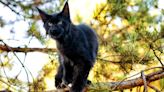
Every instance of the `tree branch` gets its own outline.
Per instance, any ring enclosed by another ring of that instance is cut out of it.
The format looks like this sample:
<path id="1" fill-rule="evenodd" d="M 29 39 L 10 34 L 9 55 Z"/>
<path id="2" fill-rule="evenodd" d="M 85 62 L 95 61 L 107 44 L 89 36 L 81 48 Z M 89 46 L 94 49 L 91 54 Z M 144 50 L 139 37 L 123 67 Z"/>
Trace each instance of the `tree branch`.
<path id="1" fill-rule="evenodd" d="M 107 90 L 119 90 L 130 89 L 135 87 L 144 85 L 144 81 L 142 77 L 139 77 L 137 78 L 125 81 L 117 82 L 109 82 L 101 83 L 103 82 L 99 83 L 96 83 L 91 85 L 86 88 L 87 90 L 91 90 L 95 91 L 98 90 L 96 91 Z M 147 83 L 148 83 L 164 78 L 164 70 L 160 70 L 156 72 L 155 72 L 145 75 L 145 76 Z M 67 88 L 65 89 L 60 89 L 60 92 L 67 92 L 69 89 Z M 48 92 L 59 92 L 58 90 L 48 90 L 50 91 L 45 91 Z M 156 90 L 155 88 L 151 86 L 151 88 L 152 88 Z M 150 88 L 150 85 L 149 86 Z"/>
<path id="2" fill-rule="evenodd" d="M 20 15 L 20 13 L 16 11 L 11 7 L 9 6 L 10 5 L 0 0 L 0 3 L 9 8 L 10 10 L 18 15 Z"/>
<path id="3" fill-rule="evenodd" d="M 141 71 L 141 76 L 143 80 L 144 86 L 144 92 L 148 92 L 147 87 L 147 82 L 145 76 L 144 71 Z"/>
<path id="4" fill-rule="evenodd" d="M 5 45 L 0 44 L 0 50 L 8 52 L 24 52 L 22 53 L 29 52 L 41 52 L 45 53 L 50 52 L 55 52 L 58 51 L 54 48 L 25 48 L 27 47 L 23 48 L 17 47 L 12 47 Z"/>
<path id="5" fill-rule="evenodd" d="M 138 77 L 140 78 L 136 78 L 134 79 L 121 82 L 117 82 L 105 83 L 106 87 L 107 87 L 114 90 L 131 89 L 129 88 L 131 88 L 144 85 L 144 81 L 143 81 L 142 77 Z M 145 77 L 148 83 L 155 81 L 159 79 L 160 79 L 164 78 L 164 70 L 159 70 L 159 71 L 151 73 L 147 75 L 145 75 Z M 102 87 L 103 89 L 103 86 Z"/>
<path id="6" fill-rule="evenodd" d="M 152 45 L 151 43 L 149 47 L 150 47 L 150 50 L 151 48 L 155 56 L 162 66 L 164 66 L 164 65 L 161 60 L 157 55 Z"/>

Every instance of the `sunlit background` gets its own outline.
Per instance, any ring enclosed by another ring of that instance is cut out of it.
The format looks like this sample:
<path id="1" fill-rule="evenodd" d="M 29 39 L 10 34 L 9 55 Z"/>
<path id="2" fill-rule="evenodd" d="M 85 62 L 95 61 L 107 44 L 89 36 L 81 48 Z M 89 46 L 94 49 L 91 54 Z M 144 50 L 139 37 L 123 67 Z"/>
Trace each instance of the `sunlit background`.
<path id="1" fill-rule="evenodd" d="M 56 48 L 55 43 L 56 42 L 45 35 L 45 31 L 43 27 L 42 28 L 43 24 L 41 20 L 37 21 L 37 24 L 39 31 L 43 36 L 43 38 L 48 39 L 47 42 L 43 42 L 39 40 L 32 36 L 30 38 L 27 31 L 31 25 L 33 25 L 28 22 L 32 20 L 25 19 L 21 16 L 16 15 L 16 14 L 7 7 L 1 4 L 0 5 L 0 11 L 1 11 L 0 15 L 0 19 L 6 20 L 5 21 L 6 25 L 4 27 L 0 27 L 0 39 L 1 39 L 7 44 L 12 47 L 29 47 L 46 48 L 44 47 L 52 48 Z M 34 78 L 37 78 L 41 72 L 41 71 L 46 64 L 52 59 L 56 58 L 57 56 L 53 53 L 48 54 L 44 53 L 37 52 L 23 53 L 17 53 L 18 58 L 13 55 L 15 54 L 11 53 L 4 52 L 0 54 L 1 61 L 6 61 L 10 59 L 11 65 L 12 67 L 5 69 L 6 73 L 7 74 L 5 74 L 3 69 L 0 69 L 0 75 L 3 76 L 7 75 L 9 77 L 14 77 L 18 74 L 19 74 L 18 79 L 23 81 L 28 82 L 28 80 L 26 72 L 22 69 L 22 65 L 20 63 L 18 59 L 19 58 L 29 70 L 31 72 L 28 72 L 29 80 L 31 82 L 33 81 L 32 77 L 29 75 L 33 75 Z M 71 18 L 74 23 L 75 24 L 84 23 L 89 24 L 96 21 L 92 20 L 94 16 L 94 13 L 97 7 L 106 3 L 106 0 L 69 0 Z M 114 30 L 120 28 L 121 28 L 128 24 L 126 20 L 122 20 L 120 17 L 116 16 L 114 21 L 113 19 L 112 23 L 116 25 L 108 25 L 110 28 L 110 30 Z M 159 0 L 158 3 L 158 7 L 157 9 L 153 8 L 150 9 L 149 12 L 151 16 L 161 15 L 161 10 L 164 9 L 164 0 Z M 53 74 L 52 72 L 47 78 L 44 79 L 44 80 L 46 84 L 46 90 L 49 90 L 54 89 L 54 81 L 55 69 Z M 134 3 L 135 5 L 135 0 L 131 0 L 130 6 L 126 9 L 130 12 L 133 12 L 138 11 L 138 7 L 131 7 Z M 140 70 L 147 68 L 147 66 L 145 66 L 139 67 L 142 65 L 137 65 L 137 64 L 133 66 L 133 67 Z M 51 3 L 47 3 L 49 4 L 43 6 L 39 5 L 38 7 L 44 10 L 45 9 L 51 5 Z M 141 48 L 138 53 L 144 53 L 146 49 Z M 131 75 L 139 72 L 134 70 L 129 73 L 129 75 Z M 110 81 L 115 81 L 114 76 L 107 80 Z M 118 74 L 111 74 L 115 76 L 120 76 L 120 80 L 121 78 L 120 74 L 124 75 L 120 73 Z M 160 30 L 160 24 L 156 26 L 157 30 Z M 92 71 L 89 78 L 93 78 L 93 71 Z M 162 18 L 161 16 L 160 19 L 162 22 L 164 19 L 162 14 Z M 109 37 L 107 36 L 109 35 L 104 35 L 104 39 Z M 52 8 L 54 7 L 59 7 L 57 3 L 56 6 L 54 5 Z M 106 51 L 106 50 L 101 49 L 102 53 Z M 104 53 L 103 56 L 105 57 L 108 53 Z M 52 68 L 50 67 L 54 68 L 50 65 L 47 65 L 47 67 Z M 4 58 L 5 55 L 9 57 L 9 58 Z M 2 88 L 7 86 L 5 86 L 1 87 L 0 88 L 0 89 L 4 89 Z M 36 9 L 35 8 L 36 14 L 38 14 Z M 60 11 L 62 9 L 61 5 L 60 7 Z M 156 63 L 156 65 L 161 65 L 158 63 Z M 115 67 L 119 68 L 117 66 L 113 66 L 111 67 Z M 55 9 L 53 12 L 57 12 Z M 60 1 L 55 1 L 58 3 Z M 18 20 L 21 18 L 23 20 Z M 14 22 L 14 21 L 18 21 L 19 22 Z M 49 11 L 49 13 L 51 12 L 53 11 Z M 152 31 L 154 30 L 152 27 Z M 148 31 L 151 31 L 151 27 L 150 30 Z M 103 79 L 106 80 L 108 79 Z M 27 89 L 29 88 L 24 88 Z"/>

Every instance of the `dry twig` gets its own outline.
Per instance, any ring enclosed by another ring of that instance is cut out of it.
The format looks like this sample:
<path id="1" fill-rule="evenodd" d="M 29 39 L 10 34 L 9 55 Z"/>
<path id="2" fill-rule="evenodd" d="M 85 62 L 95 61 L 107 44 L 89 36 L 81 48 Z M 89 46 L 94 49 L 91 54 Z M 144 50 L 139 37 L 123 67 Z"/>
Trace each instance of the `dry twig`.
<path id="1" fill-rule="evenodd" d="M 141 71 L 141 76 L 143 80 L 144 86 L 144 92 L 148 92 L 147 87 L 147 82 L 143 71 Z"/>

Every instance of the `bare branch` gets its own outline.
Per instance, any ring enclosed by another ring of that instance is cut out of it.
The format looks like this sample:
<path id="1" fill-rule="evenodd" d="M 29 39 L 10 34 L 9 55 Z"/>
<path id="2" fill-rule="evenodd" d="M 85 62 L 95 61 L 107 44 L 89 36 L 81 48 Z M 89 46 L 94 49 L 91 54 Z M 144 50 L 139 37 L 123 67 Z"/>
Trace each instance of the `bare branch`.
<path id="1" fill-rule="evenodd" d="M 153 48 L 153 52 L 155 56 L 161 64 L 163 67 L 164 65 L 161 60 L 157 55 L 154 49 Z"/>
<path id="2" fill-rule="evenodd" d="M 141 71 L 141 76 L 143 80 L 144 84 L 144 92 L 148 92 L 147 87 L 147 83 L 144 73 L 144 71 Z"/>
<path id="3" fill-rule="evenodd" d="M 58 51 L 54 48 L 28 48 L 24 47 L 26 48 L 15 47 L 11 47 L 6 45 L 1 45 L 0 43 L 0 50 L 8 52 L 24 52 L 22 53 L 29 52 L 41 52 L 45 53 L 50 52 L 55 52 Z"/>
<path id="4" fill-rule="evenodd" d="M 164 65 L 161 60 L 157 55 L 151 43 L 150 45 L 150 49 L 152 49 L 155 56 L 158 60 L 163 67 Z"/>
<path id="5" fill-rule="evenodd" d="M 0 4 L 1 3 L 5 6 L 9 8 L 10 10 L 18 15 L 20 15 L 20 13 L 16 11 L 11 7 L 9 6 L 10 5 L 0 0 Z"/>

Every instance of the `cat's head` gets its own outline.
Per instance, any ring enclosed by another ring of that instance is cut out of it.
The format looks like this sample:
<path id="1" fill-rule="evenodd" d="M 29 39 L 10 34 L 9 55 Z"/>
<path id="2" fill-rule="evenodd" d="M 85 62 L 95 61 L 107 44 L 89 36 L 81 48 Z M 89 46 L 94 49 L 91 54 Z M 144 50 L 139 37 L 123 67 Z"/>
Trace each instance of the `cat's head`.
<path id="1" fill-rule="evenodd" d="M 60 37 L 69 31 L 69 27 L 71 23 L 70 17 L 69 8 L 68 2 L 66 2 L 62 11 L 58 13 L 53 14 L 49 14 L 45 12 L 38 8 L 37 8 L 41 17 L 42 20 L 44 24 L 44 28 L 45 28 L 47 34 L 51 36 L 51 37 L 55 39 Z"/>

